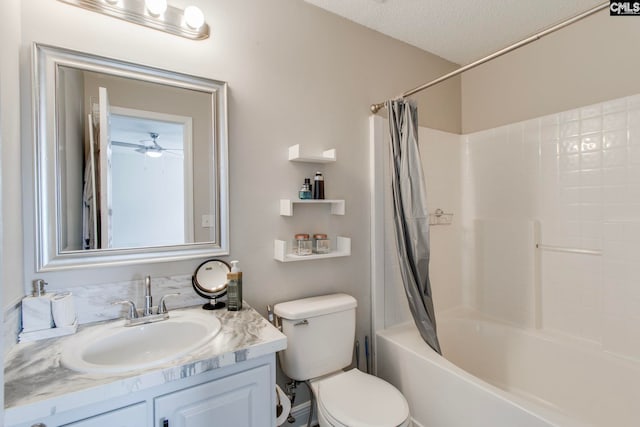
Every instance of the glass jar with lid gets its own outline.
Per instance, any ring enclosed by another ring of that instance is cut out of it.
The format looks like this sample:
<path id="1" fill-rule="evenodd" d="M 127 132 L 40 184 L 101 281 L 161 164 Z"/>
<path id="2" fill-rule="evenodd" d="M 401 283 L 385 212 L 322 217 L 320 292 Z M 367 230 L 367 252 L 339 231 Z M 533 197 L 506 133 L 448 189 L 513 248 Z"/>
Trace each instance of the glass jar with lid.
<path id="1" fill-rule="evenodd" d="M 320 254 L 327 254 L 331 251 L 330 244 L 330 239 L 328 239 L 327 235 L 322 233 L 317 233 L 313 235 L 313 253 Z"/>
<path id="2" fill-rule="evenodd" d="M 295 255 L 305 256 L 306 255 L 311 255 L 313 252 L 313 242 L 310 238 L 309 234 L 303 233 L 299 233 L 294 236 L 293 247 L 292 253 Z"/>

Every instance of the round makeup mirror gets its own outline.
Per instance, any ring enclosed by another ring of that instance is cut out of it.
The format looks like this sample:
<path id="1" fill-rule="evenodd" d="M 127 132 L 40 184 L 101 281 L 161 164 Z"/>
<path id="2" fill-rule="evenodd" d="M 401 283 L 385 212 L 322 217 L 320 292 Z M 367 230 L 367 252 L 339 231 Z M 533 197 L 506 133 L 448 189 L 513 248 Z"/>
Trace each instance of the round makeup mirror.
<path id="1" fill-rule="evenodd" d="M 227 280 L 227 275 L 231 269 L 230 265 L 225 261 L 217 259 L 212 259 L 204 262 L 197 268 L 192 278 L 192 284 L 194 289 L 198 295 L 209 300 L 202 308 L 208 310 L 213 310 L 225 307 L 225 303 L 216 300 L 226 294 Z"/>

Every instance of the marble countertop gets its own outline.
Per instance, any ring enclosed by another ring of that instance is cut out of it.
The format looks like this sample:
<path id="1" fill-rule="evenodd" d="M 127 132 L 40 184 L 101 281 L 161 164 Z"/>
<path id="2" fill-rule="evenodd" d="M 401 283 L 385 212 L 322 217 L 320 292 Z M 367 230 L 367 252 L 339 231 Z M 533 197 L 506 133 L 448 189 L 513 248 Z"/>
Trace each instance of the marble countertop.
<path id="1" fill-rule="evenodd" d="M 5 416 L 20 419 L 21 414 L 33 416 L 46 416 L 53 413 L 72 409 L 98 401 L 122 396 L 132 392 L 149 388 L 276 352 L 286 348 L 286 337 L 257 312 L 245 303 L 241 311 L 216 310 L 207 312 L 219 319 L 222 325 L 220 332 L 207 344 L 188 355 L 161 365 L 138 371 L 113 374 L 88 374 L 74 371 L 61 364 L 61 349 L 68 337 L 54 338 L 15 346 L 5 359 Z M 80 325 L 79 332 L 91 327 L 95 324 Z M 203 310 L 198 306 L 175 311 L 192 310 Z M 73 393 L 73 399 L 59 399 Z"/>

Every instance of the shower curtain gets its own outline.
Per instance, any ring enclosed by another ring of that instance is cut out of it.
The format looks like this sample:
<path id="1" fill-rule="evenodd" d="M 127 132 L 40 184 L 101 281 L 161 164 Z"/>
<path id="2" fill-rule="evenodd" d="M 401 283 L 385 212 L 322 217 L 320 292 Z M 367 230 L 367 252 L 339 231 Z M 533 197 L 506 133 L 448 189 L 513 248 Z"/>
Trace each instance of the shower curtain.
<path id="1" fill-rule="evenodd" d="M 405 291 L 412 316 L 421 335 L 425 342 L 441 355 L 441 350 L 437 336 L 433 302 L 429 277 L 429 260 L 430 256 L 428 211 L 426 201 L 426 190 L 418 146 L 417 108 L 410 100 L 401 100 L 387 101 L 386 105 L 389 115 L 389 125 L 391 141 L 391 179 L 394 210 L 395 235 L 398 249 L 399 265 Z"/>

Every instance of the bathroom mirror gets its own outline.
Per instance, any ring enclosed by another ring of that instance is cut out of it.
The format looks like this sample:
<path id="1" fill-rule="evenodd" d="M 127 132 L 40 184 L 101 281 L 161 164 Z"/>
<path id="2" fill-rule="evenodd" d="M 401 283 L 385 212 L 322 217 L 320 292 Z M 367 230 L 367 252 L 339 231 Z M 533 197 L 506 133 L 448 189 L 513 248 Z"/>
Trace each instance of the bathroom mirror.
<path id="1" fill-rule="evenodd" d="M 78 267 L 177 260 L 228 254 L 227 86 L 224 82 L 192 76 L 50 46 L 34 44 L 34 94 L 36 187 L 37 269 L 41 271 Z"/>

